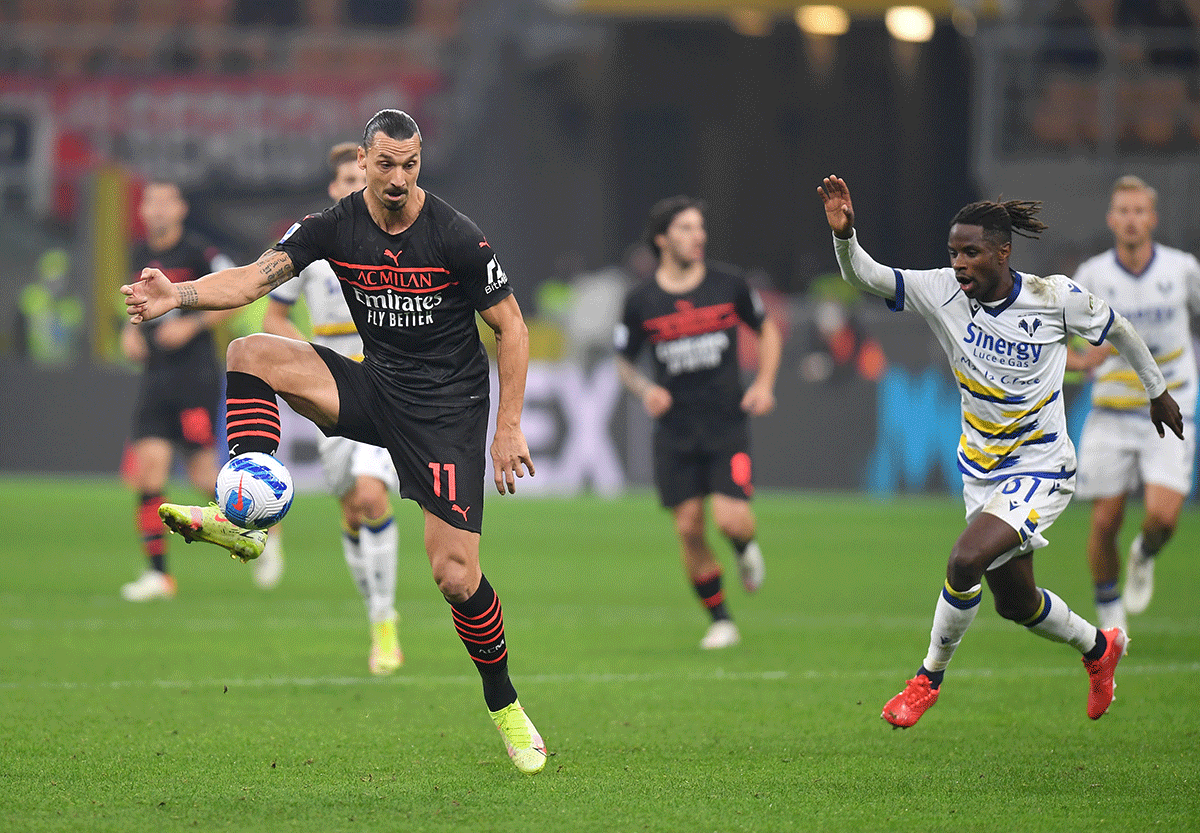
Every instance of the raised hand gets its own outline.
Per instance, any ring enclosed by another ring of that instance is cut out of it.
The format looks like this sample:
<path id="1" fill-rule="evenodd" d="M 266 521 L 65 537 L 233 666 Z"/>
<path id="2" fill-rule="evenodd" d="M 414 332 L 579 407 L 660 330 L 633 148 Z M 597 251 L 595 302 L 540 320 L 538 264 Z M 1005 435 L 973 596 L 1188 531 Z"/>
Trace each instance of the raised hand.
<path id="1" fill-rule="evenodd" d="M 835 235 L 843 239 L 849 239 L 853 231 L 854 213 L 849 189 L 844 180 L 834 175 L 824 178 L 822 185 L 817 190 L 823 202 L 828 222 Z"/>

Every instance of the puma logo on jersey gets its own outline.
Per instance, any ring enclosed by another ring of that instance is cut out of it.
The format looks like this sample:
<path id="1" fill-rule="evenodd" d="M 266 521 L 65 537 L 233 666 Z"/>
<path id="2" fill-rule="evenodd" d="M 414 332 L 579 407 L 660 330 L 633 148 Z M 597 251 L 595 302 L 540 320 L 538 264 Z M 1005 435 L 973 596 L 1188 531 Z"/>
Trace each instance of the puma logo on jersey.
<path id="1" fill-rule="evenodd" d="M 392 260 L 394 265 L 398 267 L 398 257 L 402 252 L 402 250 L 398 250 L 394 255 L 389 249 L 385 249 L 383 254 Z"/>
<path id="2" fill-rule="evenodd" d="M 456 504 L 452 504 L 452 510 L 460 513 L 464 517 L 464 522 L 468 522 L 467 512 L 470 508 L 469 506 L 464 509 L 460 507 Z"/>

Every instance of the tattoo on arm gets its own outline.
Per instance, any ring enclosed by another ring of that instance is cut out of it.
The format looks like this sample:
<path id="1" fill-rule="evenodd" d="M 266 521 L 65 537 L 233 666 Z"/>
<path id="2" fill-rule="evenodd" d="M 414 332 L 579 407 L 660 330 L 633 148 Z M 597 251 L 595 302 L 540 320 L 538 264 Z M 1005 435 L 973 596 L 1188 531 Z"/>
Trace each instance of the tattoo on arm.
<path id="1" fill-rule="evenodd" d="M 194 286 L 186 284 L 180 284 L 176 286 L 179 299 L 180 308 L 185 310 L 196 309 L 198 302 L 198 293 Z"/>
<path id="2" fill-rule="evenodd" d="M 264 282 L 272 289 L 280 285 L 293 276 L 294 272 L 290 257 L 284 252 L 272 249 L 265 251 L 258 261 L 258 266 L 264 278 Z"/>

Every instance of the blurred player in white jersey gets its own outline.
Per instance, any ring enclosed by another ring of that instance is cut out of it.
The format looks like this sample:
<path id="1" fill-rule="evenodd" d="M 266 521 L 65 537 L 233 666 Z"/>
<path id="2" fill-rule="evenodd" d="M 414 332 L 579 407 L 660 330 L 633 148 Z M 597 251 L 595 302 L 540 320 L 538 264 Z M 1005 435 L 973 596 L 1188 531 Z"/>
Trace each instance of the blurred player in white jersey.
<path id="1" fill-rule="evenodd" d="M 345 558 L 366 606 L 373 634 L 368 667 L 376 675 L 390 674 L 402 665 L 403 658 L 398 638 L 395 596 L 398 533 L 387 489 L 399 490 L 397 475 L 386 449 L 331 435 L 321 440 L 319 451 L 326 482 L 341 504 L 343 523 L 342 541 Z M 262 329 L 269 333 L 302 340 L 305 338 L 288 316 L 294 304 L 304 294 L 312 325 L 313 341 L 361 362 L 364 349 L 336 276 L 325 259 L 308 265 L 301 273 L 270 293 Z M 357 160 L 358 143 L 348 142 L 333 146 L 328 159 L 333 176 L 328 188 L 329 197 L 336 202 L 365 186 L 366 177 Z M 278 547 L 279 536 L 273 533 L 267 537 L 267 548 Z"/>
<path id="2" fill-rule="evenodd" d="M 895 312 L 911 306 L 925 318 L 946 354 L 959 385 L 962 405 L 962 433 L 957 457 L 962 476 L 967 525 L 951 550 L 944 585 L 936 604 L 928 652 L 917 674 L 884 707 L 881 716 L 896 727 L 910 727 L 936 702 L 946 667 L 978 611 L 985 576 L 999 614 L 1052 641 L 1068 643 L 1081 652 L 1089 680 L 1087 715 L 1094 720 L 1105 714 L 1113 698 L 1113 674 L 1127 642 L 1121 629 L 1100 630 L 1069 609 L 1061 598 L 1034 583 L 1032 552 L 1048 543 L 1042 535 L 1068 504 L 1075 485 L 1076 454 L 1067 433 L 1061 391 L 1070 334 L 1100 345 L 1108 338 L 1130 362 L 1150 396 L 1150 417 L 1162 437 L 1164 424 L 1182 438 L 1183 419 L 1149 350 L 1129 323 L 1100 299 L 1060 275 L 1043 278 L 1018 272 L 1009 266 L 1012 232 L 1033 237 L 1046 228 L 1035 216 L 1042 204 L 1022 201 L 972 203 L 960 210 L 952 222 L 947 243 L 951 267 L 919 271 L 895 269 L 876 263 L 857 242 L 850 192 L 844 181 L 831 175 L 819 187 L 843 277 L 853 286 L 883 298 Z"/>
<path id="3" fill-rule="evenodd" d="M 1157 224 L 1156 191 L 1136 176 L 1123 176 L 1114 183 L 1106 221 L 1114 237 L 1114 247 L 1082 263 L 1073 279 L 1081 286 L 1104 299 L 1131 323 L 1149 347 L 1181 409 L 1185 424 L 1184 443 L 1163 443 L 1148 429 L 1148 397 L 1127 362 L 1104 346 L 1070 354 L 1067 368 L 1094 371 L 1091 409 L 1080 440 L 1078 495 L 1094 501 L 1087 553 L 1095 588 L 1097 614 L 1102 627 L 1126 626 L 1126 613 L 1141 613 L 1149 604 L 1153 589 L 1154 560 L 1172 536 L 1192 483 L 1195 454 L 1194 421 L 1197 396 L 1197 377 L 1189 313 L 1200 313 L 1200 264 L 1193 255 L 1155 242 L 1152 236 Z M 1117 540 L 1123 521 L 1127 497 L 1141 484 L 1144 489 L 1145 519 L 1129 550 L 1123 598 L 1118 586 L 1120 559 Z"/>

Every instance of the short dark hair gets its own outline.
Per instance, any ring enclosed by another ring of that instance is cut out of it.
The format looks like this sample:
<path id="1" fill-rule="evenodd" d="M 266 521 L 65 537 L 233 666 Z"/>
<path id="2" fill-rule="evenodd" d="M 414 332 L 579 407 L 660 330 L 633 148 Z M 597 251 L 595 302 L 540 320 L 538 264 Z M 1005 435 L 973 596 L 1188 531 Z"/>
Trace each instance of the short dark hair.
<path id="1" fill-rule="evenodd" d="M 980 201 L 964 206 L 955 216 L 951 224 L 978 225 L 982 227 L 985 239 L 1000 245 L 1011 242 L 1013 232 L 1028 238 L 1035 238 L 1049 227 L 1034 216 L 1042 209 L 1042 201 L 1011 200 L 1004 202 Z"/>
<path id="2" fill-rule="evenodd" d="M 341 165 L 348 162 L 357 161 L 358 143 L 351 141 L 338 143 L 330 149 L 328 156 L 328 165 L 332 173 L 336 175 Z"/>
<path id="3" fill-rule="evenodd" d="M 405 112 L 395 109 L 385 109 L 376 113 L 366 124 L 361 145 L 365 149 L 369 148 L 376 133 L 383 132 L 387 137 L 400 141 L 415 137 L 421 142 L 421 136 L 419 128 L 413 118 Z"/>
<path id="4" fill-rule="evenodd" d="M 707 206 L 705 202 L 699 199 L 684 195 L 678 195 L 662 199 L 653 206 L 650 212 L 648 221 L 643 234 L 643 239 L 654 251 L 656 255 L 661 257 L 661 251 L 654 239 L 660 234 L 664 234 L 677 215 L 685 210 L 692 209 L 698 210 L 702 216 L 706 214 Z"/>

